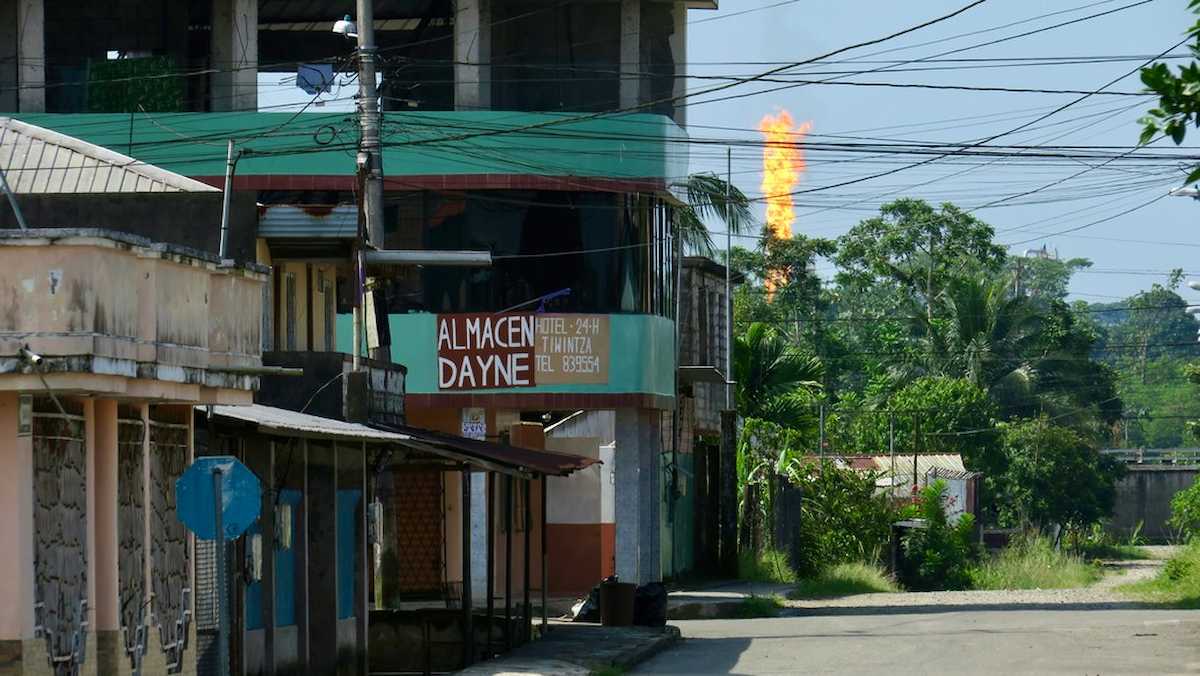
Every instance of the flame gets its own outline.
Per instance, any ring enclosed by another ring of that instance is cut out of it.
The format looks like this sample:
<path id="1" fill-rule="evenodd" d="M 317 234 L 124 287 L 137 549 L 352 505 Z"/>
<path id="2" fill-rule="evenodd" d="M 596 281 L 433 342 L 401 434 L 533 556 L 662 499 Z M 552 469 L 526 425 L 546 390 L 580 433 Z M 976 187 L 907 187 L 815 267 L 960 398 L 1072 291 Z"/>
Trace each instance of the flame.
<path id="1" fill-rule="evenodd" d="M 800 145 L 812 124 L 806 121 L 797 128 L 790 113 L 784 109 L 777 114 L 764 116 L 757 127 L 766 140 L 763 149 L 763 176 L 761 188 L 767 202 L 766 213 L 767 228 L 771 236 L 781 239 L 791 239 L 793 235 L 792 225 L 795 219 L 793 192 L 805 167 L 803 152 Z M 765 282 L 769 298 L 776 288 L 787 281 L 782 272 L 768 276 Z"/>

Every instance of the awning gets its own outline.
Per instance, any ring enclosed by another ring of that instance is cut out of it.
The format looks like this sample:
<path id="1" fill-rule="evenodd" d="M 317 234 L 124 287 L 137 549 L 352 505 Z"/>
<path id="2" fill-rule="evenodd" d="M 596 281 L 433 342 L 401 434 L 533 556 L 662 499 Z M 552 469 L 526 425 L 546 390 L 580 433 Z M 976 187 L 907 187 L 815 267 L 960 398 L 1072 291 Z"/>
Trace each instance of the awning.
<path id="1" fill-rule="evenodd" d="M 525 477 L 536 475 L 566 476 L 600 461 L 592 458 L 556 452 L 521 448 L 509 445 L 477 440 L 406 426 L 366 425 L 306 414 L 259 404 L 241 406 L 220 405 L 211 407 L 213 417 L 255 425 L 260 432 L 286 436 L 399 445 L 428 453 L 451 462 L 477 466 L 483 469 Z M 197 411 L 207 411 L 207 406 L 196 406 Z"/>
<path id="2" fill-rule="evenodd" d="M 724 375 L 721 370 L 714 366 L 679 366 L 678 371 L 681 384 L 706 383 L 726 384 L 726 380 Z"/>
<path id="3" fill-rule="evenodd" d="M 558 452 L 523 448 L 499 443 L 477 440 L 413 427 L 373 425 L 378 428 L 398 433 L 429 446 L 480 460 L 507 466 L 530 473 L 557 476 L 565 476 L 599 463 L 598 459 Z"/>

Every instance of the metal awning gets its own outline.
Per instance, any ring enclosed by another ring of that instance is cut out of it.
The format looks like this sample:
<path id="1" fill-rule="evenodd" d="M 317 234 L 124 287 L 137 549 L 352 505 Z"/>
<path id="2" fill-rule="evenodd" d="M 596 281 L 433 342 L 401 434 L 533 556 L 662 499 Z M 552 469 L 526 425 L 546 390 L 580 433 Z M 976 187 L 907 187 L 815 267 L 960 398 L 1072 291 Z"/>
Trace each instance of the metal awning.
<path id="1" fill-rule="evenodd" d="M 706 383 L 727 384 L 726 379 L 721 370 L 714 366 L 679 366 L 678 371 L 681 384 L 702 383 Z"/>
<path id="2" fill-rule="evenodd" d="M 211 407 L 213 417 L 255 425 L 259 432 L 284 436 L 399 445 L 421 451 L 452 462 L 477 466 L 483 469 L 528 478 L 533 475 L 565 476 L 599 462 L 595 459 L 563 453 L 520 448 L 504 444 L 475 440 L 413 427 L 395 427 L 376 424 L 366 425 L 306 414 L 259 404 L 241 406 L 220 405 Z M 197 411 L 207 411 L 207 406 L 196 406 Z"/>

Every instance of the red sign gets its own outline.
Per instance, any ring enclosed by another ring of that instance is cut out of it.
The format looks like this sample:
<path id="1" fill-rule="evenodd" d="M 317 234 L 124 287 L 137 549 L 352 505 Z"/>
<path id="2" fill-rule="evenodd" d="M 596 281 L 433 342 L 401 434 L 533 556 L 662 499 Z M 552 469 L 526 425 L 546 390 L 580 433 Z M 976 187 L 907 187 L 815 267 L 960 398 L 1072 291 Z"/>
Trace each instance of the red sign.
<path id="1" fill-rule="evenodd" d="M 437 316 L 437 331 L 438 387 L 442 390 L 525 387 L 535 386 L 534 368 L 535 318 L 533 314 L 456 314 Z"/>

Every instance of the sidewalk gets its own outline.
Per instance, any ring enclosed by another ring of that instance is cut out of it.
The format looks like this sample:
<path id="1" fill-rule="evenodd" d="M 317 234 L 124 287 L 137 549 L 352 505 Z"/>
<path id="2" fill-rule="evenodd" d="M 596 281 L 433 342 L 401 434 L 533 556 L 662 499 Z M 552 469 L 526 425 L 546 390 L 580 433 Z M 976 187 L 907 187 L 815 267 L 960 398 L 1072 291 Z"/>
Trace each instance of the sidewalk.
<path id="1" fill-rule="evenodd" d="M 705 619 L 718 619 L 730 617 L 746 598 L 754 596 L 767 597 L 776 595 L 785 597 L 796 585 L 769 583 L 761 583 L 742 581 L 716 582 L 694 590 L 683 590 L 670 593 L 668 601 L 668 620 Z"/>
<path id="2" fill-rule="evenodd" d="M 465 676 L 585 676 L 605 668 L 628 669 L 672 645 L 680 636 L 679 630 L 671 625 L 661 628 L 629 627 L 604 627 L 596 624 L 551 622 L 545 637 L 518 648 L 511 653 L 495 660 L 474 666 L 459 673 Z"/>

